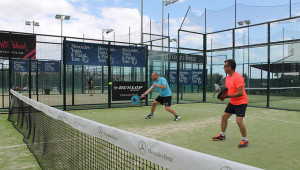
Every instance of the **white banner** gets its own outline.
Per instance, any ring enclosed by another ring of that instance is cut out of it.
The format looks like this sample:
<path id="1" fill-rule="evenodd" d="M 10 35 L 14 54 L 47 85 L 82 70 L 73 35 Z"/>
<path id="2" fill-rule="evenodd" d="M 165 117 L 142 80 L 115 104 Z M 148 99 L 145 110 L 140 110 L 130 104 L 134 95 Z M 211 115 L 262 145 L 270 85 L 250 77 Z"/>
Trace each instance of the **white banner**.
<path id="1" fill-rule="evenodd" d="M 186 170 L 184 169 L 193 170 L 205 169 L 218 170 L 237 170 L 244 169 L 242 170 L 259 169 L 258 168 L 239 163 L 202 153 L 194 151 L 149 138 L 135 134 L 86 119 L 60 110 L 38 102 L 28 98 L 12 90 L 11 91 L 12 94 L 29 105 L 55 119 L 60 120 L 73 127 L 81 131 L 90 135 L 101 139 L 117 146 L 134 154 L 166 168 L 174 170 Z"/>

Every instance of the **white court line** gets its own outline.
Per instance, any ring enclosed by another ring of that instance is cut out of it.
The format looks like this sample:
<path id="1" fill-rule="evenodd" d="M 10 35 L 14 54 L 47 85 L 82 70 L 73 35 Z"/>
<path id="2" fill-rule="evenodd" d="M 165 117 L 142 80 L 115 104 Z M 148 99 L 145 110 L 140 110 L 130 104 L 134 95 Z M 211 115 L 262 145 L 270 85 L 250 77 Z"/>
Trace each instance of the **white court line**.
<path id="1" fill-rule="evenodd" d="M 260 116 L 248 116 L 246 117 L 260 119 L 268 120 L 281 121 L 279 122 L 291 123 L 300 124 L 300 122 L 296 122 L 283 120 L 268 118 Z"/>
<path id="2" fill-rule="evenodd" d="M 253 118 L 266 120 L 281 121 L 279 122 L 291 123 L 300 124 L 300 122 L 297 122 L 282 120 L 269 118 L 263 117 L 259 115 L 255 116 L 256 117 L 252 116 L 247 116 L 246 114 L 246 118 L 249 117 L 249 118 Z M 203 111 L 208 112 L 217 113 L 213 111 L 209 111 L 197 109 L 193 109 L 181 107 L 177 107 L 177 108 L 191 110 Z"/>
<path id="3" fill-rule="evenodd" d="M 22 144 L 20 145 L 14 145 L 8 146 L 0 147 L 0 149 L 11 148 L 23 146 L 26 146 L 26 144 Z"/>

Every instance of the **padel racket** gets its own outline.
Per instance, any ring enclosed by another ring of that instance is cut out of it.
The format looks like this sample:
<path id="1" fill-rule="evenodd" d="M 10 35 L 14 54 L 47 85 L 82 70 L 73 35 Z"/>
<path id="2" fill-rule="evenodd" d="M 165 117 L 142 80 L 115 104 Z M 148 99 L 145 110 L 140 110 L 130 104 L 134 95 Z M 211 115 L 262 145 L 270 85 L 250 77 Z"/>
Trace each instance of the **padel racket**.
<path id="1" fill-rule="evenodd" d="M 218 95 L 217 98 L 220 99 L 225 98 L 228 94 L 228 88 L 223 89 Z"/>
<path id="2" fill-rule="evenodd" d="M 133 96 L 132 95 L 131 100 L 133 104 L 138 104 L 139 102 L 141 106 L 142 104 L 142 99 L 144 99 L 140 97 L 142 96 Z"/>

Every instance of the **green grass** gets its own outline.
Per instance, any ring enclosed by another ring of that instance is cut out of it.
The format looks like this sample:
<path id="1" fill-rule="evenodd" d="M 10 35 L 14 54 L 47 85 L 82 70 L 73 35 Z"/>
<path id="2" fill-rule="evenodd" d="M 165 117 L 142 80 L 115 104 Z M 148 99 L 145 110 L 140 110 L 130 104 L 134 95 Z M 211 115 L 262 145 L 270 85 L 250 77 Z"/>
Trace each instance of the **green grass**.
<path id="1" fill-rule="evenodd" d="M 99 122 L 125 130 L 169 143 L 186 148 L 242 163 L 266 169 L 297 169 L 300 165 L 300 147 L 298 137 L 300 126 L 300 112 L 264 109 L 249 107 L 246 114 L 245 123 L 247 127 L 248 137 L 250 146 L 248 148 L 240 149 L 236 147 L 242 139 L 238 128 L 235 122 L 235 116 L 230 117 L 227 133 L 227 141 L 215 142 L 211 140 L 211 137 L 217 135 L 220 131 L 220 118 L 226 105 L 201 103 L 202 104 L 192 104 L 174 105 L 173 108 L 179 113 L 182 118 L 179 122 L 174 122 L 171 114 L 166 112 L 162 106 L 158 107 L 155 113 L 155 118 L 150 120 L 144 120 L 145 116 L 149 113 L 151 107 L 127 108 L 106 109 L 77 111 L 71 111 L 71 113 Z"/>
<path id="2" fill-rule="evenodd" d="M 3 114 L 2 116 L 0 113 L 0 129 L 1 133 L 0 142 L 0 169 L 7 170 L 11 169 L 12 170 L 18 169 L 39 170 L 41 169 L 38 164 L 35 158 L 34 157 L 23 142 L 23 136 L 13 127 L 11 122 L 7 121 L 7 119 L 8 115 Z"/>

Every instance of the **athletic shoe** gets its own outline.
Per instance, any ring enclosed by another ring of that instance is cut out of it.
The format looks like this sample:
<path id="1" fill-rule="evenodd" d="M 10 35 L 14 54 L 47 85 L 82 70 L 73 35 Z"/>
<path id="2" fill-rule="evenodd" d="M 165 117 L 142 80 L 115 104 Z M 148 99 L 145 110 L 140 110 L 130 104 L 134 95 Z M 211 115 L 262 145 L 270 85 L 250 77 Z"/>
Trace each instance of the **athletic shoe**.
<path id="1" fill-rule="evenodd" d="M 175 121 L 176 121 L 180 120 L 180 116 L 179 115 L 175 116 L 174 122 Z"/>
<path id="2" fill-rule="evenodd" d="M 240 144 L 239 143 L 238 148 L 244 148 L 248 146 L 248 141 L 242 140 Z"/>
<path id="3" fill-rule="evenodd" d="M 153 114 L 149 114 L 145 119 L 149 119 L 153 118 Z"/>
<path id="4" fill-rule="evenodd" d="M 221 135 L 221 134 L 217 135 L 216 137 L 212 137 L 212 140 L 215 141 L 219 141 L 226 140 L 226 137 Z"/>

